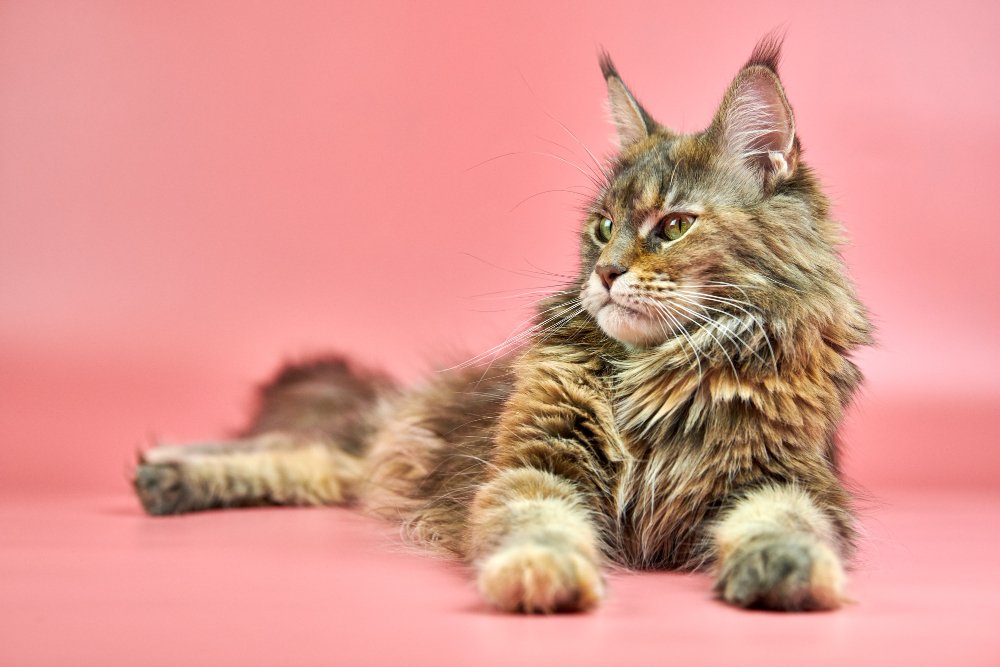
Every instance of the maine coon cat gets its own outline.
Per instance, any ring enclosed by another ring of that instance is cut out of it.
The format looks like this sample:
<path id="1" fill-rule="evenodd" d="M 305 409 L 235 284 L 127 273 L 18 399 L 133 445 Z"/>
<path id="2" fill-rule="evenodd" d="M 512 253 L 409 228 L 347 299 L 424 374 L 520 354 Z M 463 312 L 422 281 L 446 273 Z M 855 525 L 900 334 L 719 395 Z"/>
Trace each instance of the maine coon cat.
<path id="1" fill-rule="evenodd" d="M 842 601 L 843 567 L 854 540 L 849 495 L 838 477 L 837 427 L 862 378 L 848 354 L 870 340 L 871 328 L 837 253 L 842 236 L 815 175 L 803 161 L 793 114 L 778 75 L 779 43 L 766 38 L 738 72 L 706 131 L 681 135 L 656 122 L 631 93 L 606 55 L 601 63 L 621 150 L 607 165 L 580 227 L 580 273 L 569 288 L 541 303 L 529 343 L 516 355 L 436 376 L 417 388 L 399 388 L 387 377 L 334 357 L 286 367 L 261 392 L 257 414 L 241 438 L 221 444 L 155 447 L 143 453 L 135 474 L 135 488 L 145 510 L 154 515 L 260 504 L 358 504 L 368 512 L 402 523 L 410 539 L 473 564 L 481 594 L 500 610 L 534 612 L 585 610 L 598 605 L 604 592 L 602 568 L 613 563 L 633 568 L 713 569 L 718 596 L 734 605 L 787 610 L 835 608 Z"/>

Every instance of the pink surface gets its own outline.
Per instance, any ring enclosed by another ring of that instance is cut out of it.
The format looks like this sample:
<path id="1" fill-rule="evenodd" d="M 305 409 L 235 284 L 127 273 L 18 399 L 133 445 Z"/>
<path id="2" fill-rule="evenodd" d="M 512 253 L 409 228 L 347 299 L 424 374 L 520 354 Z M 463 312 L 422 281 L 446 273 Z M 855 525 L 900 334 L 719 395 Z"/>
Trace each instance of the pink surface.
<path id="1" fill-rule="evenodd" d="M 0 664 L 218 663 L 465 664 L 665 664 L 864 664 L 998 664 L 996 617 L 996 480 L 1000 474 L 1000 295 L 995 277 L 1000 205 L 1000 7 L 995 3 L 627 3 L 355 3 L 72 3 L 8 1 L 0 10 Z M 859 357 L 870 381 L 845 430 L 848 475 L 877 499 L 865 515 L 871 535 L 852 590 L 861 604 L 837 614 L 792 618 L 732 611 L 708 600 L 704 578 L 667 575 L 616 576 L 608 605 L 592 617 L 508 619 L 483 612 L 466 578 L 439 562 L 398 552 L 373 523 L 342 511 L 251 511 L 158 521 L 142 518 L 124 490 L 131 453 L 152 433 L 175 439 L 215 437 L 239 425 L 254 383 L 286 356 L 335 347 L 413 379 L 433 361 L 495 345 L 526 317 L 526 302 L 484 292 L 548 286 L 551 278 L 521 275 L 535 266 L 564 273 L 574 265 L 575 189 L 587 181 L 574 167 L 541 152 L 582 164 L 582 152 L 550 113 L 599 154 L 611 150 L 595 51 L 603 43 L 640 99 L 661 121 L 686 131 L 705 126 L 729 79 L 760 36 L 777 25 L 788 27 L 783 74 L 809 162 L 820 172 L 852 240 L 845 256 L 880 329 L 880 347 Z"/>
<path id="2" fill-rule="evenodd" d="M 403 552 L 376 524 L 343 509 L 301 510 L 277 509 L 219 512 L 155 521 L 141 515 L 130 498 L 121 495 L 35 500 L 12 498 L 0 511 L 0 566 L 5 578 L 0 604 L 3 619 L 0 663 L 7 665 L 395 665 L 441 667 L 468 665 L 552 665 L 605 666 L 682 665 L 856 666 L 875 665 L 995 667 L 1000 661 L 997 537 L 988 527 L 1000 523 L 1000 495 L 921 493 L 884 498 L 868 523 L 867 545 L 849 591 L 859 602 L 838 612 L 793 615 L 735 610 L 710 599 L 708 577 L 667 573 L 612 575 L 608 602 L 592 615 L 549 617 L 504 616 L 484 608 L 464 571 L 422 555 Z"/>
<path id="3" fill-rule="evenodd" d="M 559 191 L 587 184 L 577 168 L 540 152 L 583 164 L 582 150 L 548 113 L 600 154 L 611 151 L 596 50 L 604 44 L 644 103 L 663 121 L 686 131 L 704 127 L 734 72 L 760 36 L 778 24 L 788 27 L 783 74 L 809 161 L 822 176 L 852 240 L 846 258 L 879 327 L 880 347 L 861 356 L 875 401 L 922 401 L 931 424 L 958 423 L 954 406 L 993 404 L 1000 396 L 1000 303 L 995 276 L 1000 160 L 1000 7 L 994 3 L 874 3 L 870 6 L 788 3 L 644 7 L 615 3 L 583 8 L 576 3 L 418 6 L 412 3 L 85 3 L 5 2 L 0 11 L 0 399 L 18 407 L 33 393 L 53 397 L 47 419 L 27 418 L 5 409 L 0 484 L 20 488 L 110 488 L 109 459 L 116 462 L 150 429 L 180 437 L 204 437 L 236 423 L 250 382 L 271 371 L 282 356 L 335 347 L 413 378 L 434 360 L 481 351 L 501 340 L 525 317 L 525 302 L 483 292 L 547 286 L 553 279 L 512 274 L 538 266 L 559 273 L 573 270 L 577 196 Z M 945 467 L 952 481 L 1000 470 L 1000 455 L 956 437 L 957 453 Z M 903 452 L 916 477 L 942 475 L 937 449 L 914 447 L 909 437 L 877 442 L 880 452 Z M 113 418 L 89 407 L 110 393 L 121 399 Z"/>

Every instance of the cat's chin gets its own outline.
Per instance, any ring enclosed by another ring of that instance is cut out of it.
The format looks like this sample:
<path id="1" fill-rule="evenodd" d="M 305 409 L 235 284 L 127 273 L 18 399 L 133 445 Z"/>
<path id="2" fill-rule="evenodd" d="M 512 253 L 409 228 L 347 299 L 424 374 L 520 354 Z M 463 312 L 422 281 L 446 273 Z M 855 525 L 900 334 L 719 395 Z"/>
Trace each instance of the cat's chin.
<path id="1" fill-rule="evenodd" d="M 611 337 L 629 346 L 643 348 L 653 346 L 663 342 L 665 338 L 665 333 L 660 322 L 646 313 L 637 309 L 625 307 L 611 301 L 601 308 L 596 315 L 596 321 L 603 331 Z"/>

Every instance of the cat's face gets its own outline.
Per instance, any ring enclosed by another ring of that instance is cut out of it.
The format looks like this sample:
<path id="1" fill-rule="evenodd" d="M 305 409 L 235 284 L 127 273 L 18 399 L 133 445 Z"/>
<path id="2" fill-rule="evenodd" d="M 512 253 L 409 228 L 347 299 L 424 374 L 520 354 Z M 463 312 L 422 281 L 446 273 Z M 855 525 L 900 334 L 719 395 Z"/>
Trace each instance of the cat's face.
<path id="1" fill-rule="evenodd" d="M 654 135 L 623 156 L 603 193 L 592 204 L 583 229 L 584 266 L 590 271 L 581 293 L 582 304 L 607 334 L 622 342 L 642 347 L 658 344 L 676 335 L 680 326 L 690 320 L 713 316 L 711 298 L 721 298 L 727 284 L 744 284 L 750 268 L 741 263 L 742 250 L 756 245 L 746 241 L 761 232 L 754 213 L 766 197 L 762 183 L 713 157 L 711 145 L 704 137 Z"/>
<path id="2" fill-rule="evenodd" d="M 782 207 L 796 206 L 795 184 L 798 150 L 791 111 L 776 73 L 776 54 L 756 54 L 735 79 L 713 123 L 703 134 L 677 135 L 659 125 L 638 105 L 608 60 L 603 61 L 613 115 L 623 148 L 597 197 L 590 204 L 582 235 L 583 284 L 580 301 L 607 335 L 634 347 L 651 347 L 677 335 L 689 321 L 709 323 L 721 312 L 737 316 L 749 289 L 765 289 L 774 284 L 771 268 L 785 260 L 784 251 L 794 251 L 807 213 L 804 209 L 783 224 Z"/>

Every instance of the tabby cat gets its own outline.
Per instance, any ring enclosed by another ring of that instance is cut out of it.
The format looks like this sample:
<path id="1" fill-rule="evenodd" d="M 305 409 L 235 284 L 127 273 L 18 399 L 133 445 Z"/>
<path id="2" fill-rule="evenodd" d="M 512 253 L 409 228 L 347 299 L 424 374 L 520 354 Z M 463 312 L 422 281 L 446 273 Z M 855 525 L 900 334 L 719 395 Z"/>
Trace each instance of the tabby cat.
<path id="1" fill-rule="evenodd" d="M 386 376 L 333 357 L 287 367 L 262 389 L 256 417 L 240 438 L 226 443 L 155 447 L 143 453 L 135 473 L 135 489 L 147 513 L 161 515 L 235 506 L 357 504 L 369 513 L 399 522 L 414 541 L 472 564 L 485 600 L 503 611 L 548 612 L 592 609 L 604 596 L 602 569 L 614 563 L 628 568 L 713 569 L 717 596 L 733 605 L 783 610 L 831 609 L 843 601 L 844 561 L 851 553 L 854 535 L 850 496 L 838 476 L 837 427 L 862 378 L 848 354 L 871 340 L 871 327 L 838 255 L 841 233 L 815 175 L 803 162 L 791 107 L 778 76 L 779 42 L 765 38 L 735 77 L 708 129 L 696 134 L 677 134 L 655 121 L 630 92 L 607 55 L 600 59 L 621 151 L 601 169 L 602 183 L 585 212 L 580 237 L 580 271 L 571 287 L 543 302 L 520 353 L 440 374 L 418 388 L 399 388 Z"/>

